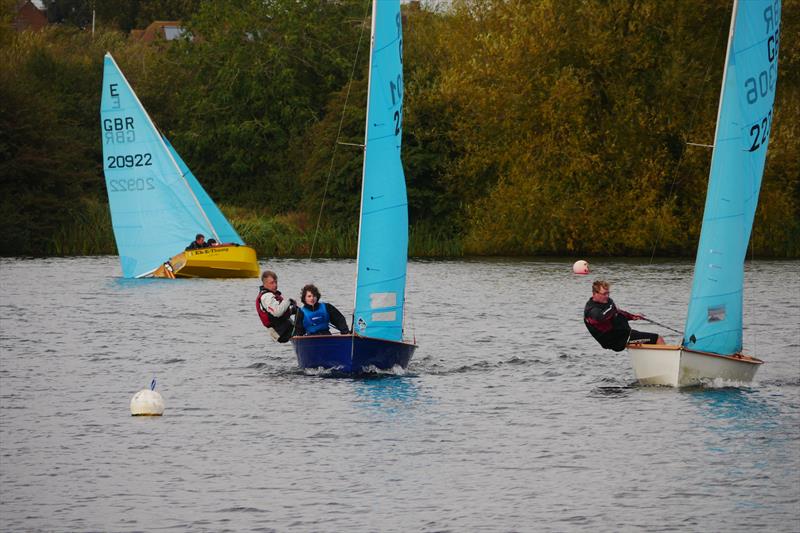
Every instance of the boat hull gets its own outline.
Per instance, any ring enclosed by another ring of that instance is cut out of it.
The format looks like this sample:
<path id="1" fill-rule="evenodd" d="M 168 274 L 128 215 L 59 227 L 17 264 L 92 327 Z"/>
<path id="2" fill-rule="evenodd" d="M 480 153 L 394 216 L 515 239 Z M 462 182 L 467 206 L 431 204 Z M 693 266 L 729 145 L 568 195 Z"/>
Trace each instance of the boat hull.
<path id="1" fill-rule="evenodd" d="M 743 354 L 723 355 L 689 350 L 680 346 L 669 345 L 628 344 L 628 350 L 636 378 L 642 385 L 659 385 L 676 387 L 695 386 L 720 378 L 725 381 L 746 383 L 751 381 L 763 361 Z"/>
<path id="2" fill-rule="evenodd" d="M 405 370 L 417 346 L 413 344 L 349 334 L 347 335 L 319 335 L 296 337 L 291 338 L 299 366 L 305 369 L 324 368 L 346 373 L 359 373 L 368 371 L 374 368 L 381 370 L 389 370 L 398 365 Z"/>
<path id="3" fill-rule="evenodd" d="M 259 276 L 259 268 L 255 250 L 248 246 L 217 246 L 192 250 L 188 250 L 171 258 L 168 264 L 164 264 L 153 272 L 152 277 L 169 278 L 253 278 Z"/>

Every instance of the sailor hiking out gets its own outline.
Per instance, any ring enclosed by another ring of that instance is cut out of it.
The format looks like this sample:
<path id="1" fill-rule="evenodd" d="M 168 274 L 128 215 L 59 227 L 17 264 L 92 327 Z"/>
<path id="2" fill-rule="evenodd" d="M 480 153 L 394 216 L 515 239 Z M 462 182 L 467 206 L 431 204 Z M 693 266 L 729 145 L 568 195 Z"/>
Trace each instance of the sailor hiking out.
<path id="1" fill-rule="evenodd" d="M 665 344 L 663 339 L 659 334 L 637 331 L 630 328 L 628 320 L 640 320 L 646 318 L 642 315 L 630 313 L 617 308 L 610 296 L 609 284 L 602 280 L 596 280 L 592 286 L 592 296 L 585 305 L 584 314 L 584 322 L 588 330 L 603 348 L 618 351 L 623 351 L 628 343 L 656 344 Z"/>
<path id="2" fill-rule="evenodd" d="M 277 276 L 274 272 L 267 270 L 261 276 L 262 282 L 256 302 L 256 310 L 261 321 L 275 341 L 282 343 L 287 342 L 292 335 L 294 327 L 293 321 L 296 310 L 296 302 L 292 299 L 283 297 L 277 287 Z"/>

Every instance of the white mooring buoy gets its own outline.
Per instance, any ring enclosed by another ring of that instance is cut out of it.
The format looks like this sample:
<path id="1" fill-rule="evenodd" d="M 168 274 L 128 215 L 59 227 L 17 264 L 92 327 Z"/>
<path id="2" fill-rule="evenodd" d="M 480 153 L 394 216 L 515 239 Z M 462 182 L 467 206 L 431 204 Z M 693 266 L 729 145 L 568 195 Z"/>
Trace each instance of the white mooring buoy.
<path id="1" fill-rule="evenodd" d="M 130 405 L 131 414 L 134 416 L 161 416 L 164 411 L 164 401 L 161 395 L 155 391 L 156 380 L 153 378 L 149 389 L 143 389 L 136 393 L 131 400 Z"/>
<path id="2" fill-rule="evenodd" d="M 573 268 L 573 273 L 581 275 L 585 275 L 589 274 L 589 265 L 587 261 L 583 260 L 579 260 L 574 263 Z"/>

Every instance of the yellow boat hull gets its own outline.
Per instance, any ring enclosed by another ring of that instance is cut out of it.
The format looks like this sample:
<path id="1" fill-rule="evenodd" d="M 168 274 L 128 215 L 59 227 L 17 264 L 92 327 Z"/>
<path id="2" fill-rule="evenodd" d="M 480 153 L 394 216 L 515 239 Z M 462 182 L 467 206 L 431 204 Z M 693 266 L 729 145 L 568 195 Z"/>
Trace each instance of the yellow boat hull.
<path id="1" fill-rule="evenodd" d="M 259 276 L 259 268 L 255 250 L 248 246 L 218 246 L 185 251 L 171 258 L 169 262 L 164 264 L 153 272 L 152 277 L 171 278 L 253 278 Z"/>

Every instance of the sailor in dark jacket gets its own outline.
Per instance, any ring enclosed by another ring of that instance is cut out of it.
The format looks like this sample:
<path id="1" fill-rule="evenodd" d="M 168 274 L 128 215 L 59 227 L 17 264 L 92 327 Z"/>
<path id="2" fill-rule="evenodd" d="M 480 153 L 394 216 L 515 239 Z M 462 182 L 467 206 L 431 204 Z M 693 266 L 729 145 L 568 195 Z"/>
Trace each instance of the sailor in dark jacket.
<path id="1" fill-rule="evenodd" d="M 331 323 L 342 334 L 350 333 L 345 317 L 332 304 L 320 301 L 321 294 L 315 285 L 309 284 L 304 286 L 301 292 L 302 307 L 298 309 L 295 321 L 294 336 L 313 335 L 331 335 L 329 327 Z"/>
<path id="2" fill-rule="evenodd" d="M 197 233 L 195 240 L 190 243 L 185 249 L 187 251 L 199 249 L 206 248 L 210 246 L 210 244 L 205 242 L 205 238 L 203 234 Z"/>
<path id="3" fill-rule="evenodd" d="M 617 308 L 613 301 L 609 296 L 610 292 L 608 282 L 601 280 L 596 280 L 592 286 L 592 296 L 587 302 L 584 312 L 584 322 L 588 330 L 603 348 L 619 351 L 624 350 L 627 343 L 664 344 L 663 338 L 657 334 L 632 330 L 628 324 L 628 320 L 637 320 L 644 319 L 643 315 L 629 313 Z"/>

